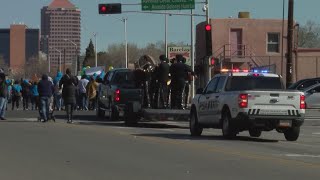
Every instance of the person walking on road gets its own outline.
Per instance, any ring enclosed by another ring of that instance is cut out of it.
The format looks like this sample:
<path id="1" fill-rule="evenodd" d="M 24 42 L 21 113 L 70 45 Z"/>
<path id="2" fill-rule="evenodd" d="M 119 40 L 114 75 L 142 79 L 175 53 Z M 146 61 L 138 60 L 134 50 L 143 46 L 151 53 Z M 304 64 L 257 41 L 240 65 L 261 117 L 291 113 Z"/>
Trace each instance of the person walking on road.
<path id="1" fill-rule="evenodd" d="M 69 68 L 66 71 L 66 73 L 62 78 L 59 83 L 59 88 L 61 89 L 62 87 L 62 98 L 63 98 L 66 111 L 67 115 L 67 123 L 72 123 L 73 117 L 73 113 L 74 107 L 76 103 L 76 80 L 74 76 L 72 76 L 71 71 Z"/>
<path id="2" fill-rule="evenodd" d="M 31 109 L 34 110 L 38 110 L 39 106 L 39 96 L 38 87 L 38 83 L 39 82 L 35 81 L 30 84 L 32 84 L 31 87 L 30 92 L 31 90 Z"/>
<path id="3" fill-rule="evenodd" d="M 19 104 L 21 99 L 22 93 L 22 88 L 19 82 L 19 80 L 16 80 L 14 83 L 13 87 L 12 88 L 12 110 L 14 110 L 14 109 L 15 104 L 18 111 L 19 109 Z"/>
<path id="4" fill-rule="evenodd" d="M 5 118 L 5 114 L 7 103 L 7 99 L 8 89 L 5 77 L 5 75 L 2 71 L 0 74 L 0 119 L 2 120 L 6 120 Z"/>
<path id="5" fill-rule="evenodd" d="M 86 75 L 82 75 L 81 80 L 79 82 L 78 87 L 81 101 L 80 99 L 80 101 L 81 105 L 80 103 L 80 110 L 88 110 L 88 99 L 86 91 L 86 88 L 89 82 L 90 81 L 86 79 Z"/>
<path id="6" fill-rule="evenodd" d="M 53 94 L 54 90 L 54 88 L 52 82 L 49 81 L 48 76 L 44 74 L 42 77 L 42 78 L 38 85 L 38 89 L 40 100 L 40 106 L 41 110 L 42 122 L 44 122 L 48 121 L 49 113 L 49 106 L 51 102 L 51 98 Z"/>
<path id="7" fill-rule="evenodd" d="M 95 80 L 93 76 L 92 77 L 91 75 L 90 80 L 86 88 L 87 96 L 88 96 L 90 109 L 95 110 L 96 106 L 97 93 L 99 85 Z"/>

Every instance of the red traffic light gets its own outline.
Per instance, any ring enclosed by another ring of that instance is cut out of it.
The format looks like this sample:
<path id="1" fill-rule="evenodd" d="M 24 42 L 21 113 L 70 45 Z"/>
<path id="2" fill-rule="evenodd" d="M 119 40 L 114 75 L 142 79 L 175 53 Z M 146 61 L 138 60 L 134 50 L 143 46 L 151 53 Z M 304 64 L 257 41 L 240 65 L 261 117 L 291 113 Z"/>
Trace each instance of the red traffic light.
<path id="1" fill-rule="evenodd" d="M 102 12 L 106 12 L 107 11 L 107 7 L 104 5 L 100 7 L 100 11 Z"/>
<path id="2" fill-rule="evenodd" d="M 110 3 L 108 4 L 99 4 L 99 14 L 121 14 L 122 12 L 122 7 L 121 3 Z"/>
<path id="3" fill-rule="evenodd" d="M 211 31 L 211 27 L 212 28 L 210 24 L 207 24 L 205 27 L 206 31 Z"/>
<path id="4" fill-rule="evenodd" d="M 215 61 L 214 57 L 211 57 L 210 62 L 211 66 L 214 66 L 215 65 Z"/>

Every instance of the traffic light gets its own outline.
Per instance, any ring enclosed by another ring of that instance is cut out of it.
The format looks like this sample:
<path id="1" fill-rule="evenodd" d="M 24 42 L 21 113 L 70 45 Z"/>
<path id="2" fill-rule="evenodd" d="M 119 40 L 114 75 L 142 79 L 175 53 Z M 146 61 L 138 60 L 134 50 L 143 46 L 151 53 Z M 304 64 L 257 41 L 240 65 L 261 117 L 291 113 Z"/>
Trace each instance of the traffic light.
<path id="1" fill-rule="evenodd" d="M 213 66 L 215 65 L 215 59 L 212 55 L 209 59 L 210 61 L 210 65 Z"/>
<path id="2" fill-rule="evenodd" d="M 212 54 L 212 28 L 211 24 L 206 24 L 205 27 L 205 31 L 206 47 L 206 54 L 207 56 L 211 56 Z"/>
<path id="3" fill-rule="evenodd" d="M 121 14 L 122 12 L 122 8 L 121 3 L 113 3 L 111 4 L 99 4 L 99 14 Z"/>

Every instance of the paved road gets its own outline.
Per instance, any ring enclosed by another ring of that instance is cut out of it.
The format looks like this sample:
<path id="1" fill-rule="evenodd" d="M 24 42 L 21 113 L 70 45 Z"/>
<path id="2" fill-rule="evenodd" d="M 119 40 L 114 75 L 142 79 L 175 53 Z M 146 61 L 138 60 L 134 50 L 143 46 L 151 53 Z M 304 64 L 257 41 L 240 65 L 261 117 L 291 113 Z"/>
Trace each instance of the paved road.
<path id="1" fill-rule="evenodd" d="M 63 120 L 59 120 L 55 123 L 42 123 L 34 122 L 35 113 L 21 111 L 13 113 L 9 112 L 7 121 L 0 121 L 0 179 L 21 180 L 41 180 L 45 179 L 50 180 L 64 179 L 73 180 L 128 179 L 214 179 L 261 179 L 279 179 L 283 180 L 302 179 L 320 179 L 320 126 L 304 126 L 299 141 L 295 142 L 286 142 L 282 134 L 274 132 L 266 133 L 260 138 L 249 138 L 247 133 L 242 133 L 236 140 L 224 140 L 219 130 L 211 130 L 205 131 L 204 136 L 199 138 L 190 137 L 186 122 L 141 123 L 138 127 L 124 127 L 122 122 L 99 122 L 88 119 L 93 113 L 82 112 L 83 116 L 78 116 L 76 123 L 71 125 L 67 124 Z"/>

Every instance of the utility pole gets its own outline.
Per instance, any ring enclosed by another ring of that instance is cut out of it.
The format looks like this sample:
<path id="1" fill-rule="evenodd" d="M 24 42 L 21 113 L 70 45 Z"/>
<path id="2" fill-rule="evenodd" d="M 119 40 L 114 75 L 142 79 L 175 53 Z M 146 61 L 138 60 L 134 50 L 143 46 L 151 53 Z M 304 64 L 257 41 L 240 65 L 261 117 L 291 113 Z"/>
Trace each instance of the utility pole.
<path id="1" fill-rule="evenodd" d="M 165 54 L 168 59 L 168 44 L 167 37 L 168 23 L 168 14 L 165 14 Z"/>
<path id="2" fill-rule="evenodd" d="M 95 41 L 95 67 L 97 67 L 97 33 L 94 33 Z"/>
<path id="3" fill-rule="evenodd" d="M 191 50 L 190 54 L 191 60 L 191 66 L 193 73 L 194 71 L 194 63 L 195 65 L 194 61 L 195 59 L 194 57 L 195 51 L 195 47 L 194 30 L 194 17 L 192 16 L 193 12 L 192 8 L 191 11 Z M 191 86 L 191 97 L 193 98 L 195 94 L 195 78 L 194 80 L 190 82 L 192 83 Z"/>
<path id="4" fill-rule="evenodd" d="M 125 43 L 125 57 L 126 61 L 125 64 L 126 62 L 125 68 L 128 68 L 128 46 L 127 31 L 127 22 L 128 18 L 124 17 L 126 18 L 123 18 L 124 26 Z"/>
<path id="5" fill-rule="evenodd" d="M 287 45 L 287 57 L 286 76 L 286 87 L 289 87 L 293 82 L 293 38 L 294 24 L 293 26 L 294 20 L 294 0 L 289 0 L 288 13 L 288 26 Z"/>

